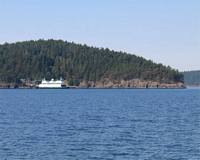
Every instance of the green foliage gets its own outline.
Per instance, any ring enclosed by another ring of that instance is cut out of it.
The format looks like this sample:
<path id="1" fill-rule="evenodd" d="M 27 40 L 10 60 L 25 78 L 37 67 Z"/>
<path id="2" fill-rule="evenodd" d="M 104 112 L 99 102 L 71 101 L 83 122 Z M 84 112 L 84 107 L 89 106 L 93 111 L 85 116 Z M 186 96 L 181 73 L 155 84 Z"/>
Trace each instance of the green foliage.
<path id="1" fill-rule="evenodd" d="M 17 82 L 21 79 L 40 80 L 44 78 L 49 79 L 53 78 L 56 79 L 60 79 L 60 77 L 69 81 L 74 85 L 78 85 L 80 81 L 97 81 L 105 78 L 121 80 L 122 79 L 128 80 L 131 79 L 138 79 L 158 81 L 163 82 L 170 83 L 175 82 L 179 82 L 183 80 L 183 75 L 178 72 L 178 71 L 162 65 L 163 64 L 156 64 L 149 60 L 129 54 L 121 52 L 117 52 L 107 49 L 90 47 L 83 45 L 72 43 L 67 42 L 60 40 L 40 40 L 36 41 L 31 41 L 19 42 L 11 44 L 7 44 L 0 45 L 0 81 L 7 82 Z"/>
<path id="2" fill-rule="evenodd" d="M 80 82 L 78 79 L 69 79 L 68 84 L 70 86 L 79 86 Z"/>
<path id="3" fill-rule="evenodd" d="M 79 86 L 80 85 L 80 81 L 76 79 L 73 81 L 73 85 L 75 86 Z"/>
<path id="4" fill-rule="evenodd" d="M 69 79 L 68 84 L 69 86 L 73 86 L 74 85 L 73 80 L 74 79 Z"/>

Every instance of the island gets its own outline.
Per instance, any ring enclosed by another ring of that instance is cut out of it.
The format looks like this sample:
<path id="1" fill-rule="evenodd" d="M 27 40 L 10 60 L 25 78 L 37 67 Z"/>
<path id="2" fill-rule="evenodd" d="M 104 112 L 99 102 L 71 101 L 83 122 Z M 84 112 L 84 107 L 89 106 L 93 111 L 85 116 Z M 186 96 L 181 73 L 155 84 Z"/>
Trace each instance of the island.
<path id="1" fill-rule="evenodd" d="M 105 48 L 100 48 L 78 44 L 61 40 L 55 40 L 51 39 L 47 40 L 28 41 L 12 43 L 5 43 L 0 46 L 0 88 L 35 88 L 41 83 L 43 79 L 49 80 L 53 79 L 58 80 L 62 78 L 67 89 L 68 88 L 185 88 L 183 72 L 182 74 L 177 70 L 165 65 L 156 63 L 151 60 L 148 60 L 142 57 L 120 51 L 116 51 Z"/>
<path id="2" fill-rule="evenodd" d="M 196 70 L 198 71 L 187 71 L 183 72 L 184 76 L 184 82 L 187 87 L 192 88 L 190 87 L 194 88 L 192 87 L 196 88 L 200 88 L 200 70 Z"/>

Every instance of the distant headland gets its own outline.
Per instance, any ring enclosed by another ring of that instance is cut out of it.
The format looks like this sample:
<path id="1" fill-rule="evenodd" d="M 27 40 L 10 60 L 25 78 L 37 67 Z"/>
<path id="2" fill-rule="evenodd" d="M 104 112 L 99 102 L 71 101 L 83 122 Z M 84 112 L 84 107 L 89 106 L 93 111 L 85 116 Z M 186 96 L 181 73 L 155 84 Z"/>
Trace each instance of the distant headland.
<path id="1" fill-rule="evenodd" d="M 73 88 L 184 88 L 183 74 L 176 70 L 164 65 L 155 63 L 151 60 L 147 60 L 141 57 L 123 52 L 119 52 L 102 48 L 90 47 L 86 45 L 77 44 L 70 42 L 59 40 L 38 40 L 36 41 L 27 41 L 0 45 L 0 88 L 35 88 L 40 83 L 43 78 L 50 80 L 51 78 L 58 79 L 63 78 L 66 86 Z"/>
<path id="2" fill-rule="evenodd" d="M 183 72 L 184 76 L 184 82 L 186 86 L 191 87 L 200 87 L 200 70 L 196 71 L 189 71 Z"/>

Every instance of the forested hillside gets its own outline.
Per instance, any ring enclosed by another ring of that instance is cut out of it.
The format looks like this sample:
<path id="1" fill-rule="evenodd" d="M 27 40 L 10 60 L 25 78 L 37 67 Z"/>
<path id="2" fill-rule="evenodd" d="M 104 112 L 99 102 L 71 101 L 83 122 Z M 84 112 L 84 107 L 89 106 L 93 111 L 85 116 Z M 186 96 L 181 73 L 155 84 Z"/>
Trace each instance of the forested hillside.
<path id="1" fill-rule="evenodd" d="M 200 71 L 190 71 L 182 73 L 184 74 L 184 81 L 186 85 L 195 85 L 193 86 L 198 85 L 200 85 Z"/>
<path id="2" fill-rule="evenodd" d="M 10 83 L 14 82 L 19 84 L 21 79 L 40 80 L 44 78 L 49 79 L 53 78 L 58 79 L 61 77 L 69 81 L 97 81 L 106 78 L 112 80 L 129 80 L 133 79 L 150 80 L 163 83 L 183 82 L 183 75 L 176 70 L 172 69 L 161 64 L 157 64 L 138 56 L 121 52 L 118 52 L 107 49 L 91 47 L 59 40 L 39 40 L 37 41 L 27 41 L 0 45 L 0 81 Z"/>

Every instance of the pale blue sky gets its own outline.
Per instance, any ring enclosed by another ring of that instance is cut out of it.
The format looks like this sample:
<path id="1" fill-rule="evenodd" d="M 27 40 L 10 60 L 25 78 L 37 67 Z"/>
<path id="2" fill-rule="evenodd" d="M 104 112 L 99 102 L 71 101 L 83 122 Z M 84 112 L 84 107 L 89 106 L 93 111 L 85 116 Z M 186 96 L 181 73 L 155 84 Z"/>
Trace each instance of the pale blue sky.
<path id="1" fill-rule="evenodd" d="M 152 60 L 156 62 L 160 62 L 171 66 L 180 70 L 195 70 L 200 69 L 200 0 L 0 0 L 0 43 L 36 39 L 60 39 L 77 42 L 99 47 L 107 47 L 111 49 L 126 51 Z"/>

